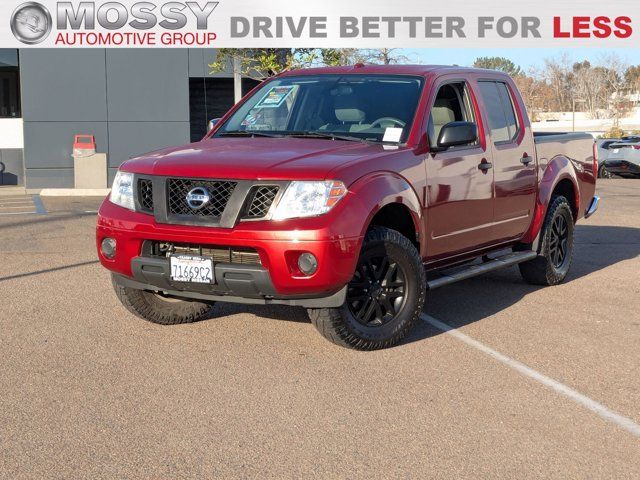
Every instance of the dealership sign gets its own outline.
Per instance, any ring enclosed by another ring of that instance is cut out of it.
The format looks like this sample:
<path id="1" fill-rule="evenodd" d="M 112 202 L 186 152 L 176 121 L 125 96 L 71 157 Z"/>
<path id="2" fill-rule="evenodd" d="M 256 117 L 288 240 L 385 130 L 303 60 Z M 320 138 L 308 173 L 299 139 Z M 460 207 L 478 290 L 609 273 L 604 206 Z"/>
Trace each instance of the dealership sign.
<path id="1" fill-rule="evenodd" d="M 206 1 L 63 1 L 42 0 L 38 2 L 1 2 L 0 11 L 9 21 L 0 23 L 0 46 L 83 47 L 147 47 L 178 46 L 201 47 L 478 47 L 566 47 L 570 46 L 637 47 L 635 21 L 640 7 L 636 1 L 620 1 L 604 5 L 601 1 L 585 0 L 578 5 L 568 2 L 495 0 L 490 2 L 467 0 L 432 1 L 400 0 L 389 2 L 366 0 L 326 0 L 322 2 L 234 0 Z"/>

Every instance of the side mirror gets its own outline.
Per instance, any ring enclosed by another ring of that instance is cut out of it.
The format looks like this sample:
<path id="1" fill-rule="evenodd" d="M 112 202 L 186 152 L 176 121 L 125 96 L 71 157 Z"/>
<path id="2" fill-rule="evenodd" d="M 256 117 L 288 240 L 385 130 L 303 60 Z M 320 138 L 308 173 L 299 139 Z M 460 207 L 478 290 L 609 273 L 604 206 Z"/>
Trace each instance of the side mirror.
<path id="1" fill-rule="evenodd" d="M 216 119 L 212 119 L 208 122 L 207 133 L 209 133 L 221 119 L 219 118 L 214 118 Z"/>
<path id="2" fill-rule="evenodd" d="M 439 134 L 436 147 L 433 151 L 442 151 L 455 146 L 468 145 L 474 143 L 478 140 L 478 128 L 475 122 L 470 122 L 458 121 L 448 123 L 443 126 Z"/>

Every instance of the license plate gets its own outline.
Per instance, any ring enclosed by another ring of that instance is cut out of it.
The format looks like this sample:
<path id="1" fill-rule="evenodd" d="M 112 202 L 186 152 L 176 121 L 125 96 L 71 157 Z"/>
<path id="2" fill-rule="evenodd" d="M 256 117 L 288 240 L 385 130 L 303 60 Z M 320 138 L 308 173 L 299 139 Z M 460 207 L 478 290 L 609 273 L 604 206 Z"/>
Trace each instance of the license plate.
<path id="1" fill-rule="evenodd" d="M 613 149 L 613 153 L 618 153 L 619 151 L 619 149 Z"/>
<path id="2" fill-rule="evenodd" d="M 187 255 L 173 255 L 170 257 L 171 277 L 172 280 L 177 282 L 200 283 L 214 283 L 213 266 L 213 262 L 211 258 Z"/>

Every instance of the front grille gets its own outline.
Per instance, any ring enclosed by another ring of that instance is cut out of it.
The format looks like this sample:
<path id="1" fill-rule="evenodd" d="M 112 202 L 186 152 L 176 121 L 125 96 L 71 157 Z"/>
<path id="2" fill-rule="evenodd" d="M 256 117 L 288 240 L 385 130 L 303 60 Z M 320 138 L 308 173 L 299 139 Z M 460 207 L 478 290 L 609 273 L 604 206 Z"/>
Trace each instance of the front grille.
<path id="1" fill-rule="evenodd" d="M 202 256 L 212 258 L 215 263 L 225 263 L 262 266 L 258 252 L 254 249 L 248 248 L 184 244 L 180 244 L 165 242 L 145 241 L 143 247 L 143 253 L 151 256 L 168 258 L 171 254 L 181 254 Z"/>
<path id="2" fill-rule="evenodd" d="M 167 201 L 169 214 L 176 215 L 202 217 L 220 217 L 224 211 L 230 197 L 237 185 L 237 182 L 227 181 L 216 181 L 181 179 L 174 179 L 167 180 Z M 193 189 L 198 187 L 206 189 L 209 196 L 209 201 L 199 208 L 194 208 L 187 203 L 187 196 Z"/>
<path id="3" fill-rule="evenodd" d="M 138 201 L 142 211 L 149 212 L 153 212 L 153 190 L 152 181 L 148 179 L 138 179 Z"/>
<path id="4" fill-rule="evenodd" d="M 253 188 L 250 196 L 250 200 L 244 218 L 249 219 L 264 218 L 268 213 L 279 190 L 279 186 L 258 186 Z"/>

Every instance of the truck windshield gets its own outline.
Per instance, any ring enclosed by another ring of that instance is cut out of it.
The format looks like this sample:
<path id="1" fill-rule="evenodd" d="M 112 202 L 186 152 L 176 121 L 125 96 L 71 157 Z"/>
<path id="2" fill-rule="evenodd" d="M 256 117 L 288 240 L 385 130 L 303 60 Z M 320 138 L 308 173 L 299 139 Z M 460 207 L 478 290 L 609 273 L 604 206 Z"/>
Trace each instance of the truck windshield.
<path id="1" fill-rule="evenodd" d="M 291 136 L 345 140 L 399 143 L 405 142 L 411 128 L 423 83 L 423 79 L 419 77 L 392 75 L 326 75 L 282 77 L 267 83 L 253 94 L 219 129 L 214 136 Z"/>

